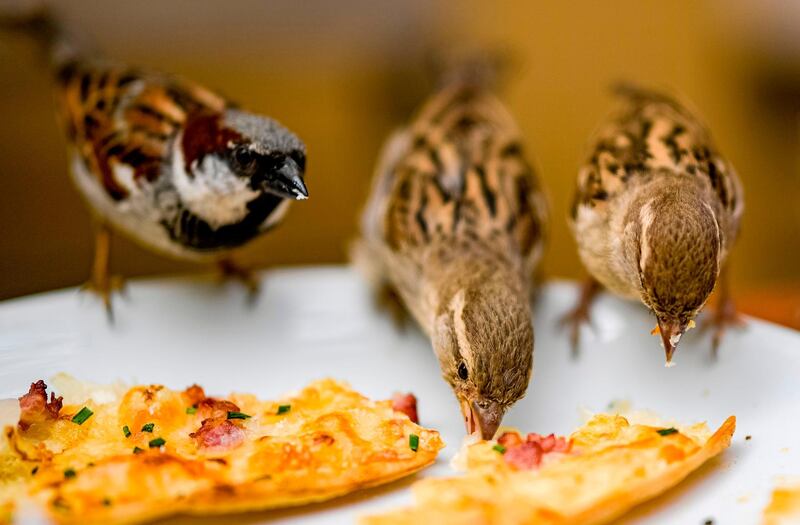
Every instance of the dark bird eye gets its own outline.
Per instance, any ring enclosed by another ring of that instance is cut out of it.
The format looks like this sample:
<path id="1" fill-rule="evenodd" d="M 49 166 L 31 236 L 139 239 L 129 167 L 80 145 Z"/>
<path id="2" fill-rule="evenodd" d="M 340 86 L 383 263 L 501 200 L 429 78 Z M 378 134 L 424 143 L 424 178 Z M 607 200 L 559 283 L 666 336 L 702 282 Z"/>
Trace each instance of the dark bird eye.
<path id="1" fill-rule="evenodd" d="M 239 147 L 234 150 L 233 158 L 235 162 L 240 169 L 245 170 L 251 168 L 255 164 L 256 158 L 256 154 L 246 147 Z"/>
<path id="2" fill-rule="evenodd" d="M 458 366 L 458 374 L 461 380 L 467 380 L 468 376 L 468 370 L 466 364 L 462 361 Z"/>

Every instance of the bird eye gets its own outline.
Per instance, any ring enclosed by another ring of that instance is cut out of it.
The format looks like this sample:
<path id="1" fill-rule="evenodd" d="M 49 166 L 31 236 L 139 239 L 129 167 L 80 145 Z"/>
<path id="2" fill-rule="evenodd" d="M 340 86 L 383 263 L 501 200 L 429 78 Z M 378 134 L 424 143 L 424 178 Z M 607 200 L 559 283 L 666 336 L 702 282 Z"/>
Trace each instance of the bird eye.
<path id="1" fill-rule="evenodd" d="M 468 370 L 466 364 L 462 361 L 458 366 L 458 374 L 461 380 L 467 380 L 468 376 Z"/>
<path id="2" fill-rule="evenodd" d="M 245 170 L 250 168 L 255 164 L 256 156 L 253 151 L 246 147 L 237 147 L 234 151 L 234 160 L 240 169 Z"/>

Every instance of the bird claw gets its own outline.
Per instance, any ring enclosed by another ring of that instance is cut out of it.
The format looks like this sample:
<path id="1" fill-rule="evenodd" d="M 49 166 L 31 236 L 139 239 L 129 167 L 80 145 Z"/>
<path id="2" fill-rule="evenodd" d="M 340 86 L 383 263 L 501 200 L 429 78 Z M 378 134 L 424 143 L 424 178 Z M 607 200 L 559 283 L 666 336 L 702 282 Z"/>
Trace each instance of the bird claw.
<path id="1" fill-rule="evenodd" d="M 718 348 L 721 342 L 722 338 L 728 327 L 741 328 L 745 326 L 746 322 L 742 316 L 738 313 L 732 300 L 729 299 L 724 301 L 721 305 L 717 305 L 710 314 L 709 318 L 702 323 L 699 330 L 700 333 L 704 333 L 710 329 L 713 329 L 711 355 L 715 361 L 718 356 Z"/>
<path id="2" fill-rule="evenodd" d="M 112 299 L 115 292 L 124 298 L 128 298 L 126 283 L 123 277 L 118 275 L 97 277 L 99 276 L 94 276 L 80 287 L 80 291 L 92 293 L 101 299 L 104 305 L 108 319 L 110 323 L 114 322 L 113 308 Z"/>
<path id="3" fill-rule="evenodd" d="M 239 265 L 229 259 L 224 259 L 217 262 L 219 273 L 220 282 L 231 280 L 235 280 L 241 283 L 247 291 L 247 302 L 248 306 L 253 306 L 257 300 L 260 290 L 260 283 L 254 272 L 250 269 Z"/>
<path id="4" fill-rule="evenodd" d="M 590 316 L 590 309 L 594 299 L 601 288 L 598 282 L 593 279 L 588 279 L 582 286 L 578 302 L 575 307 L 560 318 L 559 323 L 560 328 L 569 327 L 570 333 L 571 354 L 572 358 L 577 358 L 579 353 L 579 347 L 580 331 L 581 325 L 586 324 L 594 331 L 595 328 L 592 323 Z"/>
<path id="5" fill-rule="evenodd" d="M 559 320 L 559 326 L 563 329 L 568 328 L 570 333 L 571 356 L 576 359 L 579 355 L 580 331 L 582 325 L 588 325 L 590 329 L 594 330 L 589 311 L 589 305 L 580 304 L 562 316 Z"/>

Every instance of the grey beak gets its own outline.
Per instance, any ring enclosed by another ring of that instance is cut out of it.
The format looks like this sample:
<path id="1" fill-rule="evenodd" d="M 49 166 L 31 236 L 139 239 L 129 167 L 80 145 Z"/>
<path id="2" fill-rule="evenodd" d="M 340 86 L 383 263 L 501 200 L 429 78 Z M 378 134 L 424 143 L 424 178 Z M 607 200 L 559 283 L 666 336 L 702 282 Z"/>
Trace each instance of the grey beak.
<path id="1" fill-rule="evenodd" d="M 264 190 L 282 197 L 297 200 L 304 200 L 308 198 L 308 191 L 302 178 L 302 174 L 298 165 L 293 159 L 287 157 L 282 166 L 267 179 L 264 184 Z"/>

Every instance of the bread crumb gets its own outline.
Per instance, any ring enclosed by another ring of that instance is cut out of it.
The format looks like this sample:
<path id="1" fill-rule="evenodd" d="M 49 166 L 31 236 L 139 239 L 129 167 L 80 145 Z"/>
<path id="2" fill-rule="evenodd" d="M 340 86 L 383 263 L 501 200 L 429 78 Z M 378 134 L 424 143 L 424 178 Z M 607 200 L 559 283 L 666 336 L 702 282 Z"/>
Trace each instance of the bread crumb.
<path id="1" fill-rule="evenodd" d="M 752 436 L 750 435 L 746 435 L 745 438 L 746 442 L 747 441 L 751 440 Z"/>

